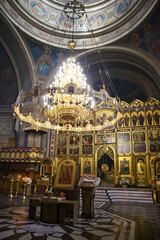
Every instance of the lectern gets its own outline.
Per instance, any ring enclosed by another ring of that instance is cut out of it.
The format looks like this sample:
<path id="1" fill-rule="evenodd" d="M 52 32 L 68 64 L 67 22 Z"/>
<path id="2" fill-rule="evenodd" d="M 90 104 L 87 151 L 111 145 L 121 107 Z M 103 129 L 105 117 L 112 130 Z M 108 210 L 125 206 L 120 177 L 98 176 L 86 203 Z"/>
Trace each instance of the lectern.
<path id="1" fill-rule="evenodd" d="M 94 205 L 95 191 L 95 187 L 99 185 L 101 179 L 94 175 L 85 175 L 80 178 L 78 185 L 79 186 L 81 190 L 82 200 L 82 210 L 81 217 L 86 219 L 90 219 L 94 218 Z"/>
<path id="2" fill-rule="evenodd" d="M 81 191 L 82 197 L 82 210 L 81 217 L 86 219 L 90 219 L 94 218 L 94 203 L 95 191 L 95 187 L 93 186 L 81 186 L 82 193 Z"/>

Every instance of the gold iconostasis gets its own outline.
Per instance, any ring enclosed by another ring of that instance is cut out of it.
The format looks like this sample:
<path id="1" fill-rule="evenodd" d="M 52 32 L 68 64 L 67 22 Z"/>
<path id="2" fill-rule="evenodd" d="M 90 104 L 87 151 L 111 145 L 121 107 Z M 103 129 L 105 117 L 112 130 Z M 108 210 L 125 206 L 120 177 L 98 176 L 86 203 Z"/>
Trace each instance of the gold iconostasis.
<path id="1" fill-rule="evenodd" d="M 80 176 L 92 174 L 92 175 L 100 176 L 99 172 L 101 171 L 113 175 L 113 181 L 114 185 L 118 185 L 118 182 L 121 177 L 126 177 L 131 179 L 131 185 L 145 187 L 153 185 L 153 179 L 160 177 L 160 160 L 159 156 L 160 148 L 160 102 L 157 100 L 152 98 L 144 103 L 139 100 L 136 100 L 129 104 L 125 102 L 120 102 L 123 110 L 123 117 L 113 126 L 100 132 L 89 132 L 74 134 L 67 134 L 59 133 L 56 137 L 56 148 L 55 153 L 56 167 L 64 158 L 69 158 L 77 160 L 81 167 L 80 172 Z M 107 104 L 100 103 L 94 122 L 95 125 L 102 125 L 107 120 L 112 119 L 112 111 Z M 151 161 L 156 158 L 153 171 L 151 171 Z M 107 178 L 103 178 L 105 179 L 107 185 Z"/>

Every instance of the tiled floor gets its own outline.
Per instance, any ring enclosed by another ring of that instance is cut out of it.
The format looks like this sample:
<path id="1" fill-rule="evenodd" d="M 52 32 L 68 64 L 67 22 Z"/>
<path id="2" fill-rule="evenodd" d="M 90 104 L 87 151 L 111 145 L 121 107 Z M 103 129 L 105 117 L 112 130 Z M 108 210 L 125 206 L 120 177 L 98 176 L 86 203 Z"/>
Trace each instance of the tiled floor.
<path id="1" fill-rule="evenodd" d="M 109 206 L 108 211 L 121 216 L 121 217 L 125 217 L 136 222 L 136 223 L 135 239 L 142 240 L 140 239 L 147 240 L 160 240 L 160 204 L 151 204 L 147 205 L 133 204 L 135 205 L 127 204 L 113 204 Z"/>
<path id="2" fill-rule="evenodd" d="M 23 202 L 22 200 L 18 200 L 14 199 L 12 200 L 8 199 L 6 195 L 0 193 L 0 239 L 11 240 L 37 240 L 56 240 L 58 239 L 69 240 L 73 239 L 78 240 L 92 239 L 93 240 L 132 240 L 136 239 L 143 240 L 160 239 L 160 205 L 143 205 L 145 206 L 136 205 L 116 204 L 110 205 L 107 210 L 104 204 L 103 209 L 95 207 L 95 219 L 87 220 L 83 219 L 79 219 L 76 225 L 72 227 L 72 222 L 67 222 L 69 223 L 65 225 L 45 224 L 38 221 L 38 217 L 36 221 L 32 221 L 28 219 L 28 201 Z"/>

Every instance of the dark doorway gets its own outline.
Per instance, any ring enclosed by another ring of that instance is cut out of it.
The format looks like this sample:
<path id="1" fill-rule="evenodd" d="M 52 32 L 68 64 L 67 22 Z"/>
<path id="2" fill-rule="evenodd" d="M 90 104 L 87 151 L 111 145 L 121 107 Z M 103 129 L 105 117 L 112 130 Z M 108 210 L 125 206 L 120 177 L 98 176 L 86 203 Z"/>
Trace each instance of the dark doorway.
<path id="1" fill-rule="evenodd" d="M 103 154 L 101 158 L 98 161 L 97 166 L 98 164 L 97 169 L 97 176 L 100 177 L 101 180 L 101 184 L 104 185 L 109 185 L 114 183 L 114 161 L 111 159 L 109 155 L 105 153 L 106 154 Z"/>

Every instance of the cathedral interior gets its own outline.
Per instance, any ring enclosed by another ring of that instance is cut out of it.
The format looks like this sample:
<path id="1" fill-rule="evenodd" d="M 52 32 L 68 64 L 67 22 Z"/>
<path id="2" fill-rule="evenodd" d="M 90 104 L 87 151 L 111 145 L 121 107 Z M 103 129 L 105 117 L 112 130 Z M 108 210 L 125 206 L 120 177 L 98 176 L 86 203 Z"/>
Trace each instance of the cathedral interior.
<path id="1" fill-rule="evenodd" d="M 0 0 L 0 7 L 0 239 L 38 240 L 73 240 L 93 239 L 98 240 L 156 240 L 160 239 L 160 2 L 156 0 Z"/>

